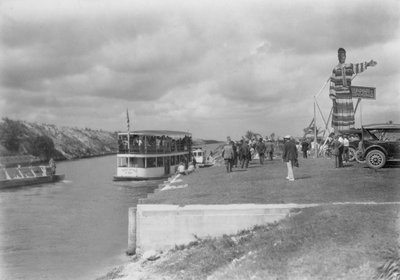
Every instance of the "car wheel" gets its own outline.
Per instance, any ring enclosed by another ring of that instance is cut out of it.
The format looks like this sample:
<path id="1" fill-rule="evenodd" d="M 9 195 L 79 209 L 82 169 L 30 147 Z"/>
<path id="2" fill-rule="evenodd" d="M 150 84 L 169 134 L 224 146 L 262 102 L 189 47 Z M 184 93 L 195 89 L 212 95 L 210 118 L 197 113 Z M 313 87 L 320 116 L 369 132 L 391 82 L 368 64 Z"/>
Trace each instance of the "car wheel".
<path id="1" fill-rule="evenodd" d="M 366 158 L 367 165 L 371 168 L 378 169 L 384 166 L 386 162 L 386 157 L 384 153 L 382 151 L 378 150 L 372 150 L 367 153 Z"/>
<path id="2" fill-rule="evenodd" d="M 349 147 L 349 153 L 348 151 L 349 157 L 349 161 L 351 162 L 355 160 L 356 160 L 356 149 L 352 147 Z"/>
<path id="3" fill-rule="evenodd" d="M 357 162 L 361 163 L 365 163 L 366 162 L 364 156 L 363 157 L 363 152 L 361 150 L 357 150 L 355 154 L 355 158 Z"/>

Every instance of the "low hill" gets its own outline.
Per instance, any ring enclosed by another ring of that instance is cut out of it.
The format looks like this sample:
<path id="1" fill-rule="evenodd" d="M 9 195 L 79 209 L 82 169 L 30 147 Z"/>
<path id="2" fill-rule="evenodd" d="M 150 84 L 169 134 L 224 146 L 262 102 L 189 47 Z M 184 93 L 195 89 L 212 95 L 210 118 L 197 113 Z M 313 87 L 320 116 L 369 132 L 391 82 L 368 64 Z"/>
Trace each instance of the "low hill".
<path id="1" fill-rule="evenodd" d="M 103 155 L 117 152 L 117 133 L 85 128 L 59 127 L 49 124 L 41 124 L 4 118 L 0 125 L 0 157 L 9 157 L 25 155 L 33 155 L 39 160 L 48 160 L 49 157 L 53 157 L 57 160 L 71 159 Z"/>
<path id="2" fill-rule="evenodd" d="M 86 128 L 58 127 L 52 124 L 41 124 L 17 120 L 12 120 L 4 117 L 0 124 L 0 163 L 4 165 L 27 164 L 37 161 L 47 161 L 51 157 L 57 160 L 73 159 L 98 156 L 117 153 L 117 132 L 111 132 Z M 218 143 L 220 141 L 199 139 L 193 139 L 193 146 L 200 146 Z"/>
<path id="3" fill-rule="evenodd" d="M 211 140 L 199 139 L 197 138 L 192 140 L 193 142 L 193 146 L 201 146 L 208 145 L 212 144 L 223 143 L 223 142 L 215 140 Z"/>

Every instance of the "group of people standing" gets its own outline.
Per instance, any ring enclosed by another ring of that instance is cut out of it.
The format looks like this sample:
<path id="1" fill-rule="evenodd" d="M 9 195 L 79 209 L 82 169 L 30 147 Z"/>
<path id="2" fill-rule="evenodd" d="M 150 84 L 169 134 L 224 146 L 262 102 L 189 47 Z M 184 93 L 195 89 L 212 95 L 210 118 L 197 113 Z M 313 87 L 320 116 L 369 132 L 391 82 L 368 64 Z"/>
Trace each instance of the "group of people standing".
<path id="1" fill-rule="evenodd" d="M 329 80 L 330 84 L 329 96 L 332 100 L 333 104 L 332 115 L 332 126 L 336 132 L 353 127 L 354 127 L 354 112 L 352 100 L 351 82 L 356 75 L 365 71 L 369 67 L 374 66 L 378 63 L 372 60 L 368 62 L 358 63 L 354 64 L 350 63 L 346 63 L 346 52 L 344 48 L 338 48 L 338 58 L 339 64 L 333 68 L 332 74 Z M 237 145 L 228 137 L 227 141 L 222 154 L 226 164 L 227 172 L 231 172 L 233 166 L 237 166 L 237 162 L 239 158 L 242 168 L 247 166 L 252 157 L 251 149 L 257 152 L 260 160 L 260 164 L 264 164 L 264 160 L 266 153 L 272 161 L 273 157 L 273 143 L 265 142 L 261 138 L 255 143 L 251 140 L 243 140 Z M 297 155 L 297 149 L 294 141 L 289 135 L 284 138 L 284 145 L 282 159 L 287 163 L 288 173 L 287 179 L 293 181 L 294 179 L 292 167 L 298 164 Z M 349 142 L 348 138 L 341 135 L 337 135 L 333 143 L 335 152 L 337 150 L 335 167 L 343 167 L 343 162 L 349 161 Z M 306 158 L 311 145 L 309 141 L 304 140 L 301 144 L 301 150 L 304 158 Z M 314 148 L 317 149 L 317 142 Z"/>
<path id="2" fill-rule="evenodd" d="M 227 141 L 222 152 L 222 158 L 224 159 L 227 173 L 232 172 L 232 168 L 239 166 L 242 168 L 248 168 L 249 163 L 252 159 L 252 150 L 258 154 L 260 163 L 262 166 L 266 157 L 273 161 L 274 147 L 272 140 L 260 138 L 255 141 L 243 139 L 237 144 L 228 136 Z M 282 157 L 283 161 L 287 164 L 288 174 L 286 178 L 290 181 L 294 181 L 293 166 L 298 166 L 298 152 L 294 140 L 289 136 L 285 136 Z"/>
<path id="3" fill-rule="evenodd" d="M 343 135 L 339 134 L 335 135 L 331 145 L 332 145 L 332 149 L 333 151 L 332 153 L 335 157 L 335 166 L 336 168 L 340 168 L 344 166 L 343 163 L 347 163 L 349 160 L 349 143 L 350 143 L 349 139 L 347 135 Z"/>
<path id="4" fill-rule="evenodd" d="M 255 154 L 258 154 L 260 164 L 263 165 L 266 157 L 273 161 L 274 151 L 274 143 L 268 139 L 259 138 L 258 140 L 252 139 L 249 140 L 243 139 L 236 143 L 228 136 L 225 146 L 223 147 L 222 156 L 225 162 L 226 170 L 228 173 L 232 172 L 232 168 L 235 167 L 248 168 L 249 162 L 253 159 Z M 282 153 L 282 159 L 286 164 L 288 173 L 286 178 L 290 181 L 294 181 L 293 166 L 298 167 L 298 150 L 294 139 L 288 135 L 283 138 L 284 142 Z M 349 162 L 349 148 L 350 144 L 349 137 L 346 135 L 337 134 L 334 138 L 331 144 L 333 149 L 333 153 L 335 156 L 335 167 L 340 168 L 344 166 L 343 163 Z M 301 150 L 304 158 L 307 158 L 307 154 L 310 149 L 311 143 L 304 138 L 300 145 Z"/>
<path id="5" fill-rule="evenodd" d="M 264 160 L 267 156 L 271 160 L 273 160 L 274 146 L 272 140 L 260 138 L 258 140 L 254 139 L 242 139 L 236 143 L 228 136 L 226 145 L 224 147 L 222 152 L 222 156 L 225 162 L 226 168 L 228 173 L 232 172 L 232 168 L 239 166 L 242 168 L 248 168 L 250 162 L 254 157 L 257 152 L 259 158 L 260 164 L 264 164 Z"/>
<path id="6" fill-rule="evenodd" d="M 234 141 L 233 142 L 229 136 L 228 135 L 226 145 L 223 147 L 222 156 L 225 162 L 226 169 L 228 173 L 232 172 L 233 165 L 234 166 L 238 166 L 238 162 L 242 168 L 248 168 L 249 161 L 251 160 L 251 155 L 250 148 L 247 141 L 245 141 L 241 140 L 240 145 L 236 145 Z"/>

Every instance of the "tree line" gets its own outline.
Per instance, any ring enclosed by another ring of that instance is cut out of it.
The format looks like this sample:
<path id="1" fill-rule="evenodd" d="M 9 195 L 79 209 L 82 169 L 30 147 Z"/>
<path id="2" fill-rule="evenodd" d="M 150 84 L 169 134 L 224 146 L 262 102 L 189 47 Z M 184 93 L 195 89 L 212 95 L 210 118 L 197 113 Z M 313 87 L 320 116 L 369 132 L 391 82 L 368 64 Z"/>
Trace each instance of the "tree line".
<path id="1" fill-rule="evenodd" d="M 8 151 L 8 155 L 15 155 L 26 152 L 43 160 L 48 160 L 56 154 L 55 147 L 53 140 L 49 137 L 45 135 L 37 135 L 31 138 L 27 135 L 25 126 L 19 121 L 15 121 L 8 118 L 2 118 L 3 121 L 0 125 L 0 144 Z"/>

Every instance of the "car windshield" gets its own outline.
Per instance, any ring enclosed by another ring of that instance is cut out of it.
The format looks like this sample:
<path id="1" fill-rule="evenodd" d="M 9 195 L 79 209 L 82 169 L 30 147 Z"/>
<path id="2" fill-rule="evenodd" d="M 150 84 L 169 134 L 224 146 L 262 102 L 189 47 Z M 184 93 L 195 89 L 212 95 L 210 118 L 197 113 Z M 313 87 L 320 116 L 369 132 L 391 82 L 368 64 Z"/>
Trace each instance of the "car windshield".
<path id="1" fill-rule="evenodd" d="M 372 134 L 370 130 L 364 130 L 362 135 L 362 139 L 365 140 L 377 140 L 380 138 L 377 138 L 373 132 Z"/>
<path id="2" fill-rule="evenodd" d="M 375 129 L 370 129 L 372 130 L 368 130 L 369 135 L 373 137 L 375 140 L 384 141 L 399 141 L 400 139 L 400 130 L 393 130 Z"/>

